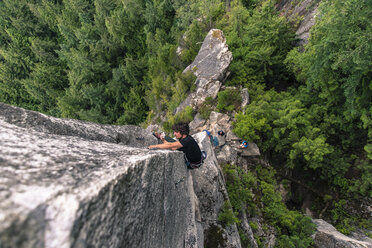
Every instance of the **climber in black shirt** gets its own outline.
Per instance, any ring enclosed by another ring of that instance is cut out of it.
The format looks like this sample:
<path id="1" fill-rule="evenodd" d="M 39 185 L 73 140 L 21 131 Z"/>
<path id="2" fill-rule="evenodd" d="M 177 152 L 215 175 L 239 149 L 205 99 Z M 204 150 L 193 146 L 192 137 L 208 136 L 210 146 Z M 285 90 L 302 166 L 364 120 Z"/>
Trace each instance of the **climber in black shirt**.
<path id="1" fill-rule="evenodd" d="M 189 127 L 187 123 L 180 122 L 182 123 L 177 123 L 171 127 L 174 132 L 174 136 L 179 140 L 174 142 L 169 142 L 163 139 L 163 144 L 152 145 L 147 148 L 152 149 L 167 149 L 178 150 L 184 152 L 185 156 L 186 165 L 190 168 L 196 168 L 200 166 L 203 162 L 203 158 L 202 153 L 199 146 L 192 136 L 189 135 Z"/>

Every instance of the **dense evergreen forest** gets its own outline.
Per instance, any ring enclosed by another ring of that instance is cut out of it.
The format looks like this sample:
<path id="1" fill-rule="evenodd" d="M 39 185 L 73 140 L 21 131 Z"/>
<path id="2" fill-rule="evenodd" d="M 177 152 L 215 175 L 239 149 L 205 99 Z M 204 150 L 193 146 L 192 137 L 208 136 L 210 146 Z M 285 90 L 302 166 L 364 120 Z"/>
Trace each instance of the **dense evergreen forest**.
<path id="1" fill-rule="evenodd" d="M 274 8 L 278 1 L 253 0 L 0 0 L 0 101 L 58 117 L 73 118 L 107 124 L 144 124 L 163 111 L 174 121 L 173 111 L 194 87 L 194 75 L 182 74 L 183 69 L 191 63 L 198 52 L 207 32 L 212 28 L 222 29 L 234 58 L 229 68 L 230 75 L 224 85 L 247 87 L 251 101 L 244 113 L 237 113 L 234 131 L 239 137 L 254 141 L 278 171 L 283 170 L 300 175 L 307 186 L 321 190 L 318 213 L 329 218 L 340 231 L 348 233 L 356 226 L 371 228 L 371 224 L 346 209 L 346 205 L 372 196 L 372 105 L 372 0 L 322 0 L 308 44 L 297 48 L 294 27 Z M 294 215 L 277 215 L 280 210 L 276 205 L 266 211 L 272 225 L 281 227 L 283 235 L 299 229 L 284 218 L 301 221 Z M 230 92 L 219 92 L 215 110 L 229 112 L 229 101 L 235 97 L 225 97 Z M 295 238 L 282 237 L 282 244 L 292 244 L 296 247 L 306 247 L 311 243 L 299 235 Z M 267 204 L 280 200 L 271 195 L 272 188 L 262 180 L 258 187 L 270 197 Z M 242 184 L 255 185 L 251 177 L 242 177 Z M 258 172 L 273 181 L 273 172 Z M 193 112 L 189 111 L 182 118 L 191 119 Z M 231 167 L 226 167 L 225 173 L 231 172 Z M 171 123 L 163 123 L 165 128 Z M 239 210 L 236 204 L 234 210 Z"/>

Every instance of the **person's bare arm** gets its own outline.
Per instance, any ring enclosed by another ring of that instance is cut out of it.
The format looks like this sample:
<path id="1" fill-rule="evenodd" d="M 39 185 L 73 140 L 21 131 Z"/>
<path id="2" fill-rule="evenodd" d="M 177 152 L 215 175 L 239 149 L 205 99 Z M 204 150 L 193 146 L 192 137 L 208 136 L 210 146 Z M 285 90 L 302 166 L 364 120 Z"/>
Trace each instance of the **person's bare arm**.
<path id="1" fill-rule="evenodd" d="M 148 146 L 149 149 L 170 149 L 175 150 L 179 148 L 183 147 L 181 143 L 178 141 L 174 142 L 166 142 L 162 144 L 152 145 Z"/>

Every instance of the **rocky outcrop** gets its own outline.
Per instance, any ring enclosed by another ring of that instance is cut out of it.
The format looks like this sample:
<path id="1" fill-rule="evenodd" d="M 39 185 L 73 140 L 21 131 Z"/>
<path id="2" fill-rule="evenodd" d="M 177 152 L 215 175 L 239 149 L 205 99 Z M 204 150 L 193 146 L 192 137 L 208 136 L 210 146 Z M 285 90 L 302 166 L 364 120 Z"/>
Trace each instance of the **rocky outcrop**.
<path id="1" fill-rule="evenodd" d="M 296 30 L 296 34 L 299 39 L 297 45 L 302 46 L 307 43 L 310 35 L 310 31 L 311 27 L 315 24 L 315 19 L 317 12 L 318 5 L 321 0 L 305 0 L 301 1 L 285 0 L 280 0 L 277 4 L 277 8 L 281 13 L 281 14 L 285 16 Z"/>
<path id="2" fill-rule="evenodd" d="M 232 122 L 233 120 L 229 115 L 216 112 L 212 111 L 210 115 L 208 120 L 201 119 L 200 115 L 196 115 L 194 119 L 190 124 L 190 128 L 192 133 L 196 133 L 200 132 L 204 130 L 209 130 L 212 135 L 217 137 L 219 141 L 219 146 L 215 151 L 219 164 L 237 164 L 239 157 L 245 157 L 260 156 L 260 151 L 256 144 L 252 142 L 249 142 L 249 146 L 243 149 L 239 148 L 242 139 L 238 138 L 233 132 Z M 223 136 L 218 135 L 219 130 L 224 131 L 225 135 Z"/>
<path id="3" fill-rule="evenodd" d="M 200 50 L 193 63 L 187 67 L 183 72 L 192 71 L 197 78 L 195 83 L 197 87 L 195 92 L 191 93 L 179 106 L 176 110 L 176 112 L 180 112 L 187 106 L 191 106 L 195 108 L 204 102 L 208 96 L 215 99 L 222 85 L 222 81 L 227 77 L 227 69 L 232 59 L 232 54 L 229 50 L 225 39 L 221 30 L 215 29 L 210 30 L 205 39 Z"/>
<path id="4" fill-rule="evenodd" d="M 211 81 L 223 81 L 228 67 L 232 59 L 232 53 L 228 49 L 227 43 L 222 31 L 217 29 L 211 29 L 203 42 L 202 46 L 192 64 L 191 64 L 184 70 L 186 71 L 190 70 L 200 79 L 205 79 Z"/>
<path id="5" fill-rule="evenodd" d="M 317 219 L 312 221 L 318 226 L 316 232 L 314 235 L 314 241 L 315 247 L 320 248 L 372 248 L 372 239 L 361 241 L 357 240 L 344 235 L 337 231 L 335 227 L 321 219 Z"/>

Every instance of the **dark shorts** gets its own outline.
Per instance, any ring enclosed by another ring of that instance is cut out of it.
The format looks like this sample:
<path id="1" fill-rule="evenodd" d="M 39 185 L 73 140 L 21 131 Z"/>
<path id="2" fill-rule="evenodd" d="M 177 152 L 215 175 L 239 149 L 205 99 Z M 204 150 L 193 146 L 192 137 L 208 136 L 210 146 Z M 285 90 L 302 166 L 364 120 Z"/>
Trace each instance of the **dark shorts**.
<path id="1" fill-rule="evenodd" d="M 202 151 L 202 160 L 200 162 L 196 163 L 190 163 L 187 158 L 185 154 L 184 155 L 185 163 L 188 169 L 194 169 L 198 168 L 203 164 L 205 159 L 206 159 L 207 156 L 205 151 Z"/>

